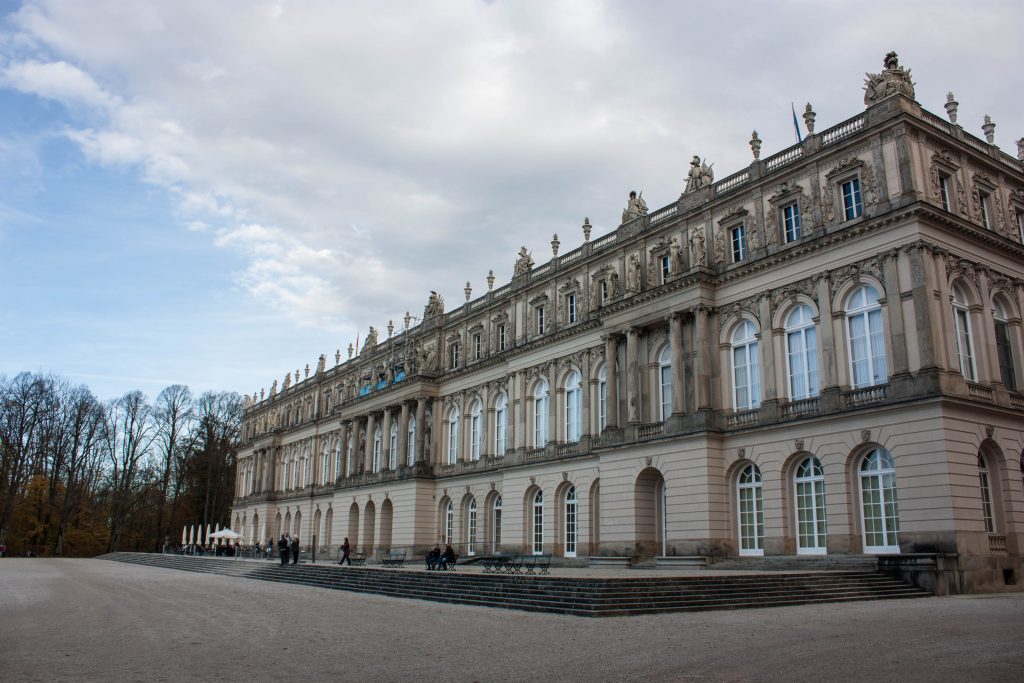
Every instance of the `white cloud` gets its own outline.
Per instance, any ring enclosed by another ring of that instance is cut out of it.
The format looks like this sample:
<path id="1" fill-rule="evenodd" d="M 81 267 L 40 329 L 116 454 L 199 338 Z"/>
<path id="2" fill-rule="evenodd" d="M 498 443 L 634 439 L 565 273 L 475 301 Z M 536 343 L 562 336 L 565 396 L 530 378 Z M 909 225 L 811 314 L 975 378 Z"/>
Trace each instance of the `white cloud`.
<path id="1" fill-rule="evenodd" d="M 44 63 L 30 60 L 11 63 L 2 70 L 0 80 L 5 86 L 67 104 L 108 109 L 115 107 L 119 104 L 119 99 L 107 93 L 86 73 L 64 61 Z"/>

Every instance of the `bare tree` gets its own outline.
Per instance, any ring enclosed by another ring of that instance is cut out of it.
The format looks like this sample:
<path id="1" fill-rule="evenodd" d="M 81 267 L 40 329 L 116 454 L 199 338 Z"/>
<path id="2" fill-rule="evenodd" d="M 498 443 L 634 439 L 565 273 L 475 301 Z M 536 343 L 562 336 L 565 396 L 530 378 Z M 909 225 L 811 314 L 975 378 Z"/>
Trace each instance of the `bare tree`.
<path id="1" fill-rule="evenodd" d="M 56 471 L 56 478 L 63 482 L 64 496 L 60 506 L 54 554 L 63 557 L 70 518 L 96 485 L 101 469 L 101 447 L 107 427 L 105 409 L 85 386 L 79 386 L 68 397 L 65 412 L 69 417 L 71 440 L 60 469 Z"/>
<path id="2" fill-rule="evenodd" d="M 149 483 L 151 449 L 156 433 L 151 407 L 142 392 L 135 390 L 110 403 L 108 407 L 106 454 L 111 467 L 109 474 L 110 490 L 110 531 L 108 550 L 112 552 L 118 549 L 125 526 L 137 510 L 146 492 Z"/>
<path id="3" fill-rule="evenodd" d="M 177 384 L 165 388 L 157 397 L 155 415 L 157 426 L 157 438 L 161 458 L 160 463 L 159 506 L 156 523 L 155 549 L 159 550 L 166 539 L 168 531 L 165 527 L 164 514 L 168 498 L 168 490 L 174 468 L 181 458 L 181 454 L 188 443 L 188 436 L 193 418 L 193 402 L 191 393 L 188 386 Z M 174 520 L 172 514 L 168 524 Z"/>
<path id="4" fill-rule="evenodd" d="M 44 379 L 22 372 L 9 383 L 0 379 L 0 544 L 5 544 L 8 528 L 15 505 L 35 465 L 35 460 L 40 451 L 38 442 L 46 406 L 47 387 Z"/>

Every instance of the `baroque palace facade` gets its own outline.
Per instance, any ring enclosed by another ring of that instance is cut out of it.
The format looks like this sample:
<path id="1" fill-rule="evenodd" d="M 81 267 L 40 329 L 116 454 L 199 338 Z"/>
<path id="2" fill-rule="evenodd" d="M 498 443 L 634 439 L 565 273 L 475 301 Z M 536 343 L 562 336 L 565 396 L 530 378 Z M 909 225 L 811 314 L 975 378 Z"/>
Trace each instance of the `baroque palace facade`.
<path id="1" fill-rule="evenodd" d="M 801 143 L 763 160 L 755 132 L 752 165 L 718 182 L 696 157 L 680 199 L 650 214 L 641 198 L 631 196 L 618 229 L 592 241 L 586 220 L 583 246 L 569 252 L 537 266 L 524 247 L 510 283 L 487 292 L 446 313 L 442 298 L 432 293 L 421 320 L 379 342 L 373 328 L 359 354 L 309 371 L 246 401 L 232 520 L 248 541 L 291 532 L 324 553 L 348 537 L 354 547 L 374 555 L 395 547 L 417 552 L 450 541 L 462 556 L 500 551 L 632 558 L 876 555 L 911 572 L 915 565 L 953 569 L 953 591 L 1019 586 L 1024 535 L 1024 333 L 1024 140 L 1015 160 L 993 144 L 994 124 L 985 117 L 986 142 L 963 131 L 951 93 L 942 119 L 916 103 L 910 73 L 890 54 L 881 73 L 867 75 L 864 112 L 816 134 L 811 104 L 803 115 L 809 133 Z"/>

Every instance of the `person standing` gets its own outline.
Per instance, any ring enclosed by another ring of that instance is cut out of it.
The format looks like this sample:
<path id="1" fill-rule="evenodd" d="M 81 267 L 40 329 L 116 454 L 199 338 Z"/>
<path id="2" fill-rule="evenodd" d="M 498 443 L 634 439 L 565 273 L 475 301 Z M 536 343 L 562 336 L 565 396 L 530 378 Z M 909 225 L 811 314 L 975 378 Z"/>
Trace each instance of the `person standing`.
<path id="1" fill-rule="evenodd" d="M 294 566 L 298 564 L 300 548 L 299 544 L 299 540 L 298 536 L 292 537 L 291 546 L 291 553 Z"/>
<path id="2" fill-rule="evenodd" d="M 281 566 L 287 565 L 288 559 L 289 544 L 284 534 L 282 534 L 278 542 L 278 548 Z"/>
<path id="3" fill-rule="evenodd" d="M 348 537 L 345 537 L 343 543 L 340 548 L 341 554 L 341 558 L 338 565 L 344 565 L 345 562 L 348 562 L 348 565 L 351 566 L 350 552 L 351 550 L 350 542 Z"/>

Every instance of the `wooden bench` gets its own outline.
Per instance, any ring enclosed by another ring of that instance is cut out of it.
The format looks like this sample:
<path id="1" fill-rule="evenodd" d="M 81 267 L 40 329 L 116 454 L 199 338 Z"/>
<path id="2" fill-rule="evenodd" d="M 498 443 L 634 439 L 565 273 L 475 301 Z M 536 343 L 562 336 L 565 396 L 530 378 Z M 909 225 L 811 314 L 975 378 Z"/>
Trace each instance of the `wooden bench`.
<path id="1" fill-rule="evenodd" d="M 547 575 L 549 572 L 551 557 L 550 553 L 549 554 L 535 555 L 528 556 L 523 560 L 524 573 L 529 574 L 542 574 Z"/>
<path id="2" fill-rule="evenodd" d="M 351 565 L 356 566 L 364 566 L 367 558 L 367 554 L 364 550 L 350 555 L 350 559 Z"/>
<path id="3" fill-rule="evenodd" d="M 385 567 L 403 567 L 406 556 L 406 551 L 390 551 L 386 557 L 382 558 L 380 564 Z"/>

